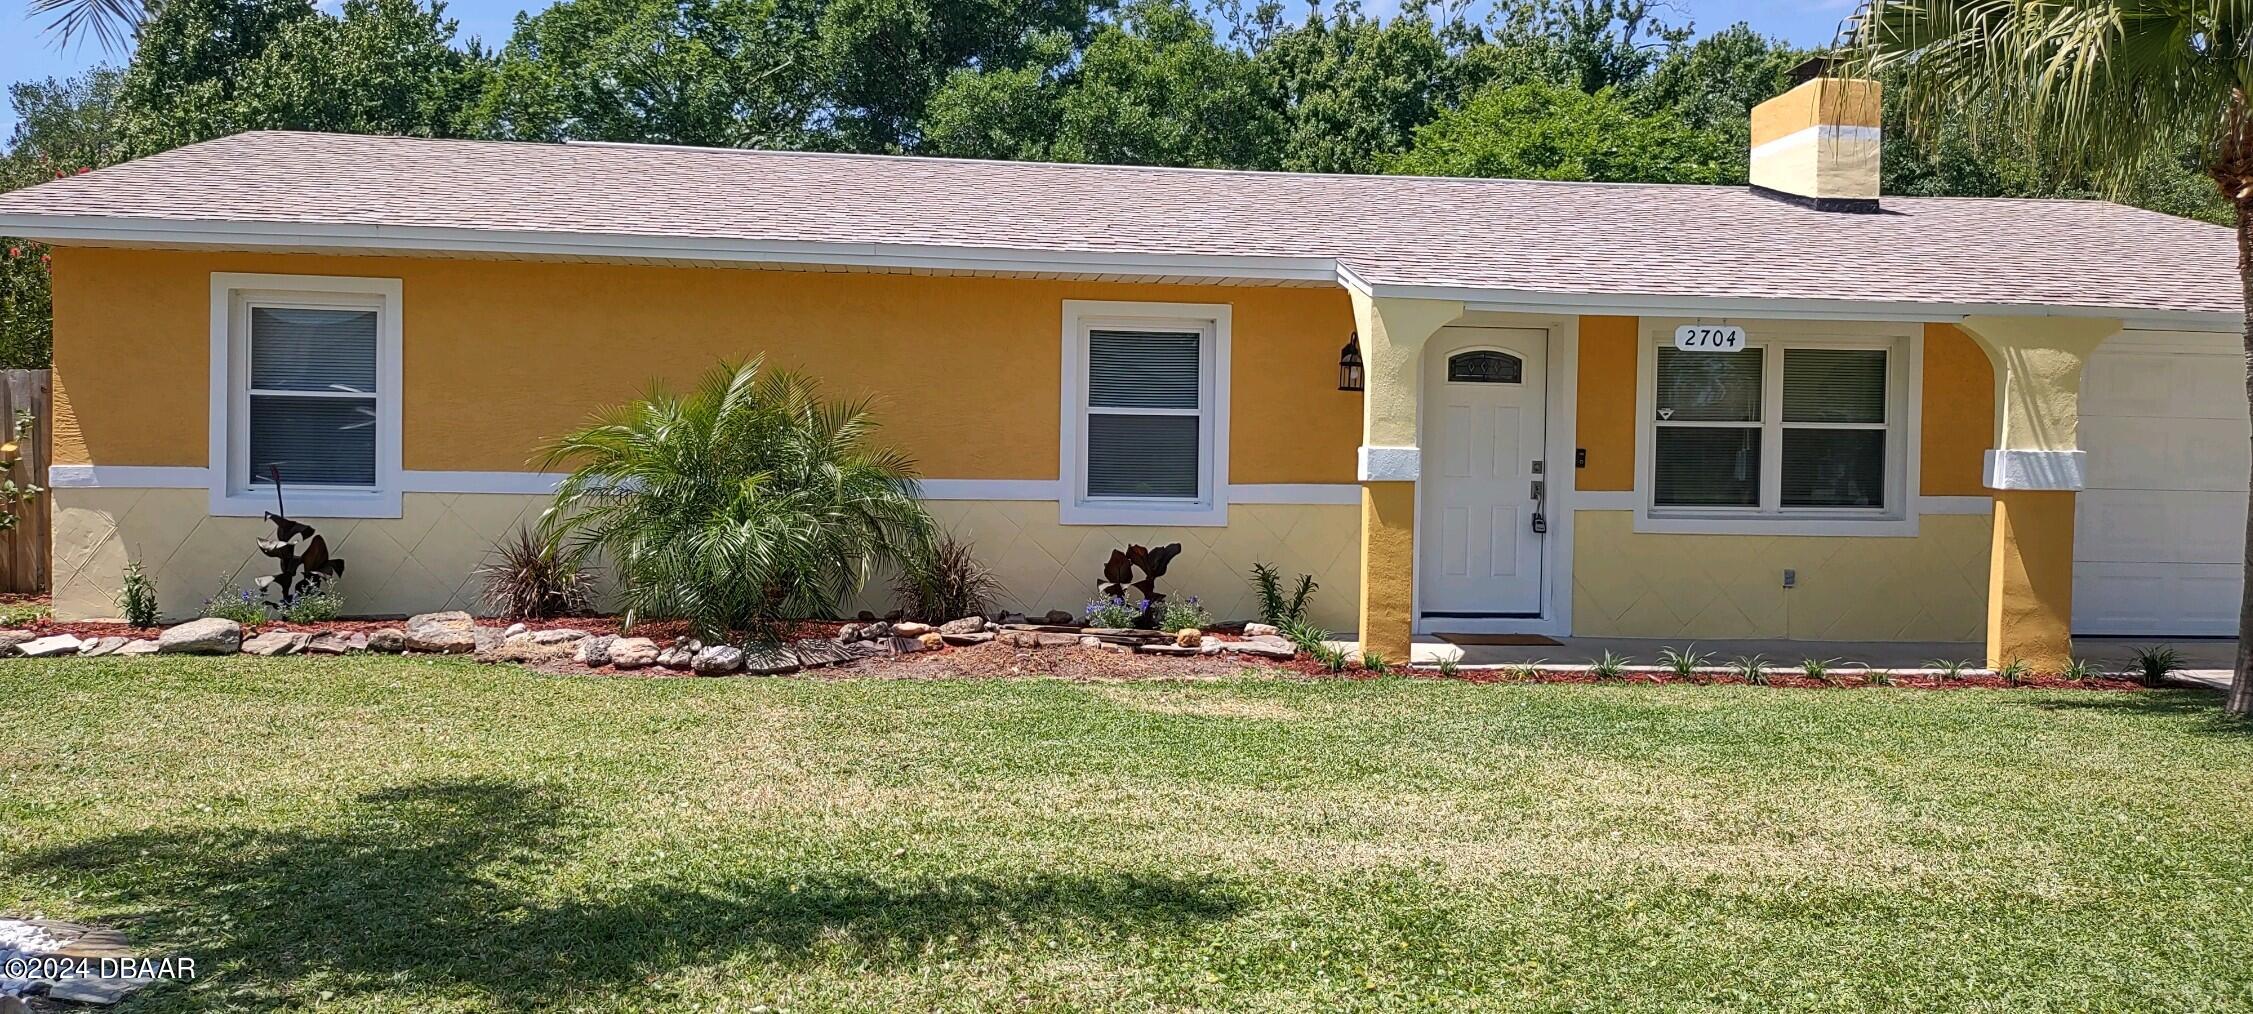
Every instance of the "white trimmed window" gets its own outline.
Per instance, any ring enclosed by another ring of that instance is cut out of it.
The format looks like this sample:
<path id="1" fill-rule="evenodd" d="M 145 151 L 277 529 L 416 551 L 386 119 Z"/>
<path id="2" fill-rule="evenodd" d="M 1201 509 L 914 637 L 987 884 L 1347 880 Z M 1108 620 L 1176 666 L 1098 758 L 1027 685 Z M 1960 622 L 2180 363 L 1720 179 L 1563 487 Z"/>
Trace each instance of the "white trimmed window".
<path id="1" fill-rule="evenodd" d="M 212 296 L 212 511 L 219 515 L 253 515 L 276 508 L 275 474 L 280 474 L 282 504 L 292 517 L 397 517 L 400 513 L 400 284 L 399 280 L 313 276 L 214 274 Z"/>
<path id="2" fill-rule="evenodd" d="M 1067 488 L 1059 506 L 1062 524 L 1225 524 L 1226 381 L 1230 315 L 1226 305 L 1067 301 L 1064 307 L 1061 471 Z"/>
<path id="3" fill-rule="evenodd" d="M 1872 333 L 1866 326 L 1840 335 L 1783 326 L 1750 327 L 1747 347 L 1737 352 L 1677 350 L 1670 324 L 1650 334 L 1639 400 L 1644 409 L 1639 528 L 1645 531 L 1903 534 L 1913 529 L 1912 493 L 1907 479 L 1916 454 L 1912 363 L 1917 351 L 1915 335 Z"/>

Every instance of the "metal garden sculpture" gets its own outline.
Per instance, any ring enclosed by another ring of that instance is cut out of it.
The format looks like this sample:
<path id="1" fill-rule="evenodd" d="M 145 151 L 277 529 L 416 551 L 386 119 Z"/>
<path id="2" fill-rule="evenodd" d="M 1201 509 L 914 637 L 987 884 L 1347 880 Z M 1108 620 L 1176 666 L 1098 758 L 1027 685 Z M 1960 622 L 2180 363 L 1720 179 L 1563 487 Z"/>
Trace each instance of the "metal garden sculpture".
<path id="1" fill-rule="evenodd" d="M 260 541 L 257 546 L 263 554 L 278 561 L 280 569 L 276 575 L 257 577 L 255 584 L 262 596 L 278 595 L 277 605 L 288 605 L 305 593 L 316 591 L 343 576 L 345 565 L 343 559 L 331 557 L 324 538 L 311 526 L 286 516 L 280 468 L 269 466 L 277 497 L 276 511 L 263 513 L 264 518 L 275 526 L 275 538 Z"/>
<path id="2" fill-rule="evenodd" d="M 1182 547 L 1178 542 L 1153 549 L 1133 544 L 1123 550 L 1114 550 L 1105 565 L 1103 579 L 1097 588 L 1101 595 L 1130 602 L 1136 601 L 1127 594 L 1130 588 L 1138 592 L 1140 612 L 1135 625 L 1143 630 L 1157 627 L 1156 611 L 1166 596 L 1156 590 L 1156 580 L 1164 575 L 1171 561 L 1181 553 Z M 1144 575 L 1140 580 L 1133 579 L 1137 569 Z"/>

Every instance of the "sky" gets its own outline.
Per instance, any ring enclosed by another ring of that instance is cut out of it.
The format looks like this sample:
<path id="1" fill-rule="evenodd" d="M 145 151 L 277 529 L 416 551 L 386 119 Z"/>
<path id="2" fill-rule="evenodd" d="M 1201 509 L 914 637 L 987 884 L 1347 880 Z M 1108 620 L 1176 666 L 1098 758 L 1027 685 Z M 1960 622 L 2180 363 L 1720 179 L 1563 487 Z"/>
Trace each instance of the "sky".
<path id="1" fill-rule="evenodd" d="M 1805 47 L 1830 42 L 1838 21 L 1854 7 L 1852 0 L 1666 0 L 1667 19 L 1675 23 L 1690 22 L 1702 32 L 1714 31 L 1743 20 L 1762 32 Z M 52 76 L 64 77 L 113 58 L 92 41 L 74 42 L 69 49 L 58 49 L 43 29 L 45 23 L 28 18 L 26 0 L 0 0 L 0 84 Z M 542 0 L 451 0 L 446 11 L 460 22 L 460 38 L 479 36 L 494 48 L 507 40 L 515 14 Z M 0 139 L 14 130 L 14 112 L 0 101 Z M 1395 5 L 1385 0 L 1364 4 L 1372 12 Z M 319 0 L 323 5 L 333 7 L 336 0 Z"/>

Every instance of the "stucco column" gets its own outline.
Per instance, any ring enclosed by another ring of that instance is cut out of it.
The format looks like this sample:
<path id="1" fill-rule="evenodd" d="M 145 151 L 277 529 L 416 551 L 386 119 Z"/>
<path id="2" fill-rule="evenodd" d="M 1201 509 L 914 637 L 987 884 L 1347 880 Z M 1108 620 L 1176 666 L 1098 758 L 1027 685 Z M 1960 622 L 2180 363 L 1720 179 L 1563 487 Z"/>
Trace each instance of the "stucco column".
<path id="1" fill-rule="evenodd" d="M 1404 663 L 1409 657 L 1413 631 L 1416 491 L 1420 470 L 1418 439 L 1422 346 L 1433 333 L 1462 315 L 1462 304 L 1457 301 L 1375 298 L 1354 291 L 1352 298 L 1365 366 L 1364 432 L 1358 465 L 1362 509 L 1360 571 L 1359 635 L 1362 648 Z"/>
<path id="2" fill-rule="evenodd" d="M 1997 389 L 1994 449 L 1987 452 L 1985 484 L 1995 492 L 1986 633 L 1987 662 L 1991 667 L 2021 661 L 2037 670 L 2056 672 L 2072 657 L 2071 637 L 2075 494 L 2085 486 L 2085 456 L 2078 446 L 2079 393 L 2084 366 L 2100 344 L 2122 328 L 2119 320 L 2051 317 L 1968 317 L 1960 325 L 1987 353 L 1994 364 Z"/>

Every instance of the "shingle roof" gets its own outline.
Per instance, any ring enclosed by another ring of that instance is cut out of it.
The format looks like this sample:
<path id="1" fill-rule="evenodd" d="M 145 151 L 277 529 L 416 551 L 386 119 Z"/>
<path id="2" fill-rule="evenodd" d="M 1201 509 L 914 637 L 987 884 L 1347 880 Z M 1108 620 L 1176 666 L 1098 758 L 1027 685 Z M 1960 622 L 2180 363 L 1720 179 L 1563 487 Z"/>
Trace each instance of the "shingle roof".
<path id="1" fill-rule="evenodd" d="M 1886 197 L 1881 215 L 1813 212 L 1739 188 L 1239 172 L 616 145 L 554 145 L 253 131 L 0 196 L 0 232 L 85 242 L 139 228 L 155 238 L 209 235 L 221 228 L 260 233 L 259 246 L 296 236 L 310 249 L 349 237 L 352 248 L 523 250 L 523 242 L 601 250 L 604 236 L 677 256 L 763 243 L 767 260 L 847 264 L 882 249 L 1073 266 L 1099 262 L 1183 264 L 1182 276 L 1319 279 L 1335 264 L 1374 287 L 1441 287 L 1630 302 L 1768 300 L 1996 307 L 2061 306 L 2132 313 L 2236 313 L 2242 307 L 2230 230 L 2097 201 Z"/>

